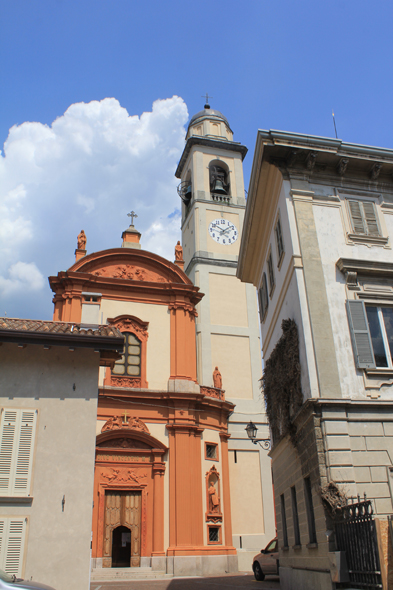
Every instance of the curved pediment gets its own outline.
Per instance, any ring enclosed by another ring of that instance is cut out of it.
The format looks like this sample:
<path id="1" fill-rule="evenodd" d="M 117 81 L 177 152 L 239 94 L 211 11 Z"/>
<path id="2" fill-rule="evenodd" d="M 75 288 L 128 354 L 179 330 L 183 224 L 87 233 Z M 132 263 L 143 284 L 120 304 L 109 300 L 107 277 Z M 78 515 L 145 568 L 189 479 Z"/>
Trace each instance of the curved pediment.
<path id="1" fill-rule="evenodd" d="M 67 270 L 70 272 L 88 273 L 100 278 L 114 279 L 152 283 L 174 283 L 193 284 L 178 266 L 159 256 L 150 252 L 129 248 L 117 248 L 102 251 L 91 254 L 80 259 L 72 266 Z"/>
<path id="2" fill-rule="evenodd" d="M 121 429 L 106 431 L 98 435 L 96 439 L 96 448 L 130 449 L 144 449 L 166 451 L 167 447 L 161 442 L 146 432 L 141 431 L 131 430 L 128 428 L 119 428 Z"/>

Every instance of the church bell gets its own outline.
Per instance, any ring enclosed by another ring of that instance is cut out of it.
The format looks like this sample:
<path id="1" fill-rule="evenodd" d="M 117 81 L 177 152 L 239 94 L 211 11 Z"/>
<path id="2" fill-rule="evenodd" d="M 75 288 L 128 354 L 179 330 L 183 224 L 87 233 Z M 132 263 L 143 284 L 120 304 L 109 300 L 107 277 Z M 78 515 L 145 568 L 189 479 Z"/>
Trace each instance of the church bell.
<path id="1" fill-rule="evenodd" d="M 213 184 L 213 187 L 211 192 L 219 194 L 227 194 L 227 192 L 225 188 L 221 179 L 216 179 Z"/>

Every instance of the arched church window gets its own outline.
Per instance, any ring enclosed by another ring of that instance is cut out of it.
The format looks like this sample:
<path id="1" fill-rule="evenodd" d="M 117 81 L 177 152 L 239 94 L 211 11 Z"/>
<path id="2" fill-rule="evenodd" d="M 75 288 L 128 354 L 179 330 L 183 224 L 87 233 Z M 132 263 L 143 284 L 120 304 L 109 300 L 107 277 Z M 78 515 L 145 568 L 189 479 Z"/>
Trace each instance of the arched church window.
<path id="1" fill-rule="evenodd" d="M 133 334 L 129 332 L 123 332 L 124 338 L 125 340 L 122 358 L 116 361 L 112 371 L 113 375 L 139 377 L 141 374 L 141 341 Z"/>
<path id="2" fill-rule="evenodd" d="M 209 172 L 210 190 L 212 194 L 225 195 L 230 195 L 230 187 L 228 170 L 221 163 L 213 162 L 209 166 Z"/>
<path id="3" fill-rule="evenodd" d="M 115 318 L 108 318 L 108 324 L 118 329 L 124 335 L 124 346 L 121 358 L 115 361 L 112 369 L 107 369 L 104 381 L 104 386 L 110 386 L 132 388 L 148 388 L 146 372 L 147 345 L 148 337 L 148 323 L 134 316 L 126 315 L 122 315 Z"/>

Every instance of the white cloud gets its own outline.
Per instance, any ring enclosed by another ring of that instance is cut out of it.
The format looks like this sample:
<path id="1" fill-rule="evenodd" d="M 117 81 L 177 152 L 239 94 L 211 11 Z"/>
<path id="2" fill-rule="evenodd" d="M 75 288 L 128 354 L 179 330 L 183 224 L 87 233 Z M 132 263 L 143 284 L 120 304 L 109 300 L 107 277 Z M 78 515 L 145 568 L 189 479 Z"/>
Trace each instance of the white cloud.
<path id="1" fill-rule="evenodd" d="M 188 117 L 187 108 L 181 97 L 154 101 L 152 111 L 132 116 L 113 98 L 71 105 L 63 115 L 55 120 L 51 126 L 28 122 L 11 128 L 0 161 L 0 284 L 8 311 L 15 316 L 51 317 L 50 292 L 45 302 L 38 294 L 40 279 L 72 265 L 77 235 L 82 228 L 86 231 L 88 252 L 120 246 L 122 231 L 130 224 L 126 214 L 133 208 L 137 213 L 136 227 L 142 232 L 142 247 L 173 260 L 174 245 L 180 237 L 180 219 L 178 214 L 170 214 L 180 205 L 176 190 L 177 180 L 174 173 L 184 145 L 185 124 Z M 13 298 L 16 292 L 26 293 L 26 283 L 31 291 L 21 308 L 21 298 Z M 23 279 L 23 272 L 27 273 L 29 278 Z"/>
<path id="2" fill-rule="evenodd" d="M 18 292 L 24 291 L 27 297 L 32 292 L 41 291 L 45 285 L 44 277 L 34 263 L 18 262 L 10 266 L 8 274 L 9 274 L 9 278 L 0 277 L 0 292 L 3 297 L 12 296 Z"/>

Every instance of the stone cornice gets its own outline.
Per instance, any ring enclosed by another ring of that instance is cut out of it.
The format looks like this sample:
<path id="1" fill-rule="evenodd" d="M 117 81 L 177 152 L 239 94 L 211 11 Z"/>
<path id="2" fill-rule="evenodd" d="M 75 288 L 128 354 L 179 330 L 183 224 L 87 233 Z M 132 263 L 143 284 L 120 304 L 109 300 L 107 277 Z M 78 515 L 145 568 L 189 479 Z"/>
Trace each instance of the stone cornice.
<path id="1" fill-rule="evenodd" d="M 337 268 L 344 274 L 348 272 L 356 272 L 360 274 L 369 274 L 393 278 L 393 263 L 365 260 L 361 260 L 345 258 L 340 258 L 336 263 Z"/>

